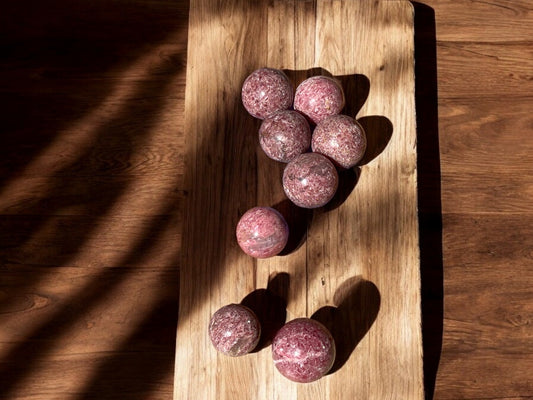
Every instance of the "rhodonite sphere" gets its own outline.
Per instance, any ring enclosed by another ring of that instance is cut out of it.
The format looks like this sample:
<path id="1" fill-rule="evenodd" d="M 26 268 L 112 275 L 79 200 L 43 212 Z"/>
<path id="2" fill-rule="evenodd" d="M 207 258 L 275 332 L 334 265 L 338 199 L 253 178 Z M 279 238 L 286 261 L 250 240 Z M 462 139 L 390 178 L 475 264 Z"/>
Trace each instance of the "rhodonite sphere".
<path id="1" fill-rule="evenodd" d="M 284 376 L 289 379 L 296 382 L 305 383 L 316 381 L 326 374 L 332 368 L 336 354 L 336 349 L 334 340 L 330 332 L 319 322 L 315 320 L 307 318 L 298 318 L 287 323 L 280 329 L 274 338 L 272 344 L 272 354 L 274 363 L 279 372 Z"/>
<path id="2" fill-rule="evenodd" d="M 242 101 L 243 105 L 250 115 L 259 119 L 263 119 L 276 111 L 288 109 L 292 106 L 294 95 L 294 90 L 292 85 L 288 78 L 283 71 L 271 68 L 261 68 L 252 72 L 244 81 L 241 92 Z"/>
<path id="3" fill-rule="evenodd" d="M 304 153 L 292 160 L 285 168 L 283 174 L 283 184 L 284 192 L 291 201 L 298 206 L 304 208 L 316 208 L 321 207 L 328 203 L 334 196 L 338 186 L 338 174 L 336 169 L 332 162 L 322 154 L 314 153 Z"/>
<path id="4" fill-rule="evenodd" d="M 274 160 L 287 163 L 297 156 L 305 152 L 310 148 L 311 140 L 311 132 L 309 124 L 305 117 L 301 114 L 295 111 L 289 110 L 282 110 L 274 113 L 264 119 L 259 129 L 259 142 L 261 147 L 267 156 Z"/>
<path id="5" fill-rule="evenodd" d="M 287 222 L 281 214 L 276 210 L 270 207 L 254 207 L 243 214 L 238 223 L 236 229 L 236 235 L 238 244 L 245 253 L 256 258 L 266 258 L 274 256 L 281 252 L 287 243 L 289 235 L 289 230 Z"/>
<path id="6" fill-rule="evenodd" d="M 327 76 L 319 75 L 308 78 L 298 85 L 294 97 L 294 109 L 300 111 L 310 119 L 313 123 L 317 124 L 326 117 L 332 115 L 339 114 L 344 107 L 345 103 L 344 93 L 341 84 L 335 79 Z"/>
<path id="7" fill-rule="evenodd" d="M 209 335 L 212 343 L 216 350 L 226 355 L 234 357 L 242 356 L 254 350 L 259 341 L 261 333 L 261 327 L 258 319 L 254 312 L 247 307 L 240 304 L 230 304 L 221 308 L 214 313 L 210 320 L 209 327 Z"/>
<path id="8" fill-rule="evenodd" d="M 338 166 L 345 169 L 352 168 L 363 158 L 367 144 L 366 136 L 363 127 L 352 117 L 345 115 L 333 115 L 322 120 L 316 127 L 313 133 L 312 142 L 312 151 L 322 154 L 328 157 Z"/>

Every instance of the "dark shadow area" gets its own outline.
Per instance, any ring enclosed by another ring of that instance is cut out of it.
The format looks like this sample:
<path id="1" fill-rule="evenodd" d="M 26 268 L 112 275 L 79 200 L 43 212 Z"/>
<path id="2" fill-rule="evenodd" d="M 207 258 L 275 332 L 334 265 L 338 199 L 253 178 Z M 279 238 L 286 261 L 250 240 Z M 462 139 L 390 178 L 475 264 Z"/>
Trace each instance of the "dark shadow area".
<path id="1" fill-rule="evenodd" d="M 285 323 L 287 314 L 286 310 L 290 281 L 290 276 L 286 273 L 278 273 L 272 277 L 269 281 L 266 289 L 259 289 L 255 290 L 246 296 L 240 303 L 252 309 L 260 321 L 261 327 L 261 335 L 260 340 L 254 352 L 259 351 L 271 344 L 272 340 L 277 332 Z"/>
<path id="2" fill-rule="evenodd" d="M 174 222 L 167 212 L 155 217 L 144 234 L 143 238 L 118 265 L 130 266 L 119 268 L 104 268 L 80 290 L 70 302 L 66 302 L 46 321 L 35 329 L 25 340 L 11 349 L 0 363 L 0 398 L 7 398 L 20 380 L 32 373 L 32 364 L 46 357 L 64 332 L 79 321 L 94 307 L 106 300 L 106 295 L 114 290 L 127 279 L 135 269 L 134 265 L 156 244 L 160 233 L 170 228 Z M 153 389 L 154 384 L 172 369 L 175 346 L 175 327 L 178 308 L 178 298 L 175 289 L 178 284 L 178 268 L 171 268 L 171 272 L 163 274 L 163 282 L 169 287 L 162 287 L 167 294 L 161 304 L 154 306 L 153 314 L 147 317 L 153 322 L 158 318 L 164 318 L 158 328 L 166 328 L 166 335 L 162 336 L 163 332 L 150 327 L 149 334 L 154 335 L 152 339 L 157 345 L 148 350 L 144 343 L 136 342 L 136 338 L 143 341 L 149 339 L 145 335 L 147 327 L 142 325 L 127 342 L 130 350 L 140 345 L 144 351 L 130 355 L 124 359 L 121 349 L 116 349 L 118 353 L 116 358 L 112 354 L 105 365 L 113 365 L 116 371 L 127 368 L 131 375 L 120 375 L 120 379 L 126 380 L 125 385 L 135 386 L 138 393 L 130 393 L 133 398 L 121 392 L 121 399 L 139 399 L 139 393 L 149 394 Z M 88 383 L 83 398 L 115 398 L 117 389 L 112 385 L 101 386 L 100 381 L 96 379 Z M 167 357 L 167 363 L 161 363 L 148 368 L 147 360 L 168 350 L 171 360 Z M 168 313 L 163 316 L 159 310 L 163 305 Z M 108 368 L 104 366 L 102 371 L 96 372 L 99 376 Z M 167 211 L 172 212 L 175 206 L 171 205 Z M 172 303 L 172 311 L 169 312 L 169 303 Z M 121 361 L 128 361 L 124 366 Z"/>
<path id="3" fill-rule="evenodd" d="M 181 69 L 184 64 L 177 62 L 154 66 L 160 73 L 154 76 L 154 70 L 143 71 L 147 76 L 132 93 L 132 98 L 128 98 L 121 109 L 100 125 L 94 129 L 90 143 L 77 157 L 65 163 L 55 175 L 49 178 L 44 192 L 36 198 L 31 198 L 11 215 L 0 217 L 0 226 L 7 237 L 0 249 L 0 255 L 7 264 L 34 264 L 37 258 L 55 260 L 45 262 L 52 269 L 56 264 L 68 265 L 69 261 L 76 256 L 85 243 L 102 222 L 104 217 L 115 206 L 118 199 L 130 189 L 136 180 L 135 168 L 131 163 L 131 158 L 145 151 L 150 139 L 149 131 L 158 122 L 159 112 L 166 98 L 160 94 L 167 93 L 172 79 Z M 16 289 L 20 291 L 35 284 L 45 276 L 49 269 L 45 267 L 39 269 L 39 273 L 21 276 Z M 25 258 L 11 250 L 29 246 L 43 253 L 29 254 Z M 2 300 L 1 307 L 9 307 L 10 297 Z M 134 124 L 130 121 L 139 121 L 139 115 L 143 115 L 142 123 Z M 185 58 L 185 53 L 175 55 L 177 59 Z M 148 102 L 139 102 L 138 98 L 152 99 Z M 63 210 L 75 209 L 73 216 Z M 46 225 L 45 235 L 38 235 Z M 50 249 L 50 240 L 54 248 Z"/>
<path id="4" fill-rule="evenodd" d="M 442 347 L 444 308 L 442 229 L 440 155 L 439 148 L 436 32 L 434 9 L 421 3 L 413 2 L 415 13 L 415 86 L 417 125 L 417 151 L 419 228 L 421 273 L 422 307 L 422 326 L 424 361 L 424 379 L 426 400 L 433 399 Z"/>
<path id="5" fill-rule="evenodd" d="M 11 2 L 3 4 L 0 16 L 0 50 L 2 55 L 0 63 L 2 86 L 0 93 L 0 103 L 3 109 L 0 119 L 2 130 L 0 152 L 0 187 L 18 174 L 53 141 L 57 133 L 99 106 L 112 89 L 113 80 L 106 77 L 128 67 L 139 57 L 153 49 L 153 45 L 162 42 L 171 32 L 175 32 L 180 11 L 187 12 L 188 2 L 161 1 L 150 4 L 144 1 L 122 1 L 112 2 L 101 0 L 73 4 L 66 0 L 53 0 L 44 2 L 33 1 L 29 3 Z"/>
<path id="6" fill-rule="evenodd" d="M 381 297 L 378 289 L 375 284 L 360 277 L 356 276 L 345 281 L 336 291 L 334 297 L 334 304 L 337 306 L 325 306 L 316 311 L 311 317 L 320 322 L 329 329 L 335 341 L 336 347 L 336 356 L 334 364 L 328 374 L 332 374 L 341 368 L 347 361 L 357 345 L 369 330 L 374 322 L 376 318 L 380 308 Z"/>
<path id="7" fill-rule="evenodd" d="M 393 130 L 392 122 L 387 118 L 383 116 L 364 116 L 357 120 L 361 125 L 365 131 L 367 142 L 367 146 L 363 158 L 360 160 L 359 165 L 363 165 L 367 164 L 377 157 L 384 151 L 392 136 Z"/>
<path id="8" fill-rule="evenodd" d="M 335 209 L 342 205 L 345 202 L 352 192 L 357 184 L 362 170 L 358 167 L 353 168 L 340 170 L 338 171 L 339 179 L 339 184 L 336 192 L 332 199 L 324 206 L 321 208 L 325 211 L 330 211 Z"/>
<path id="9" fill-rule="evenodd" d="M 36 103 L 24 101 L 9 117 L 16 119 L 16 125 L 8 125 L 1 137 L 0 159 L 7 164 L 5 169 L 0 165 L 0 179 L 15 175 L 43 151 L 63 127 L 76 124 L 77 120 L 101 105 L 107 95 L 112 92 L 122 70 L 133 64 L 151 47 L 155 47 L 169 35 L 171 25 L 176 29 L 176 20 L 168 16 L 169 10 L 176 12 L 185 6 L 162 3 L 159 7 L 148 8 L 134 3 L 120 7 L 102 2 L 92 3 L 87 10 L 66 5 L 56 0 L 57 6 L 63 10 L 59 15 L 40 18 L 37 8 L 23 17 L 29 20 L 27 30 L 15 29 L 3 38 L 13 60 L 3 58 L 8 65 L 20 63 L 19 57 L 26 57 L 28 48 L 20 55 L 16 49 L 30 39 L 36 39 L 43 46 L 24 63 L 28 73 L 34 71 L 61 70 L 61 75 L 54 78 L 39 78 L 37 82 L 28 82 L 18 77 L 20 95 L 37 96 Z M 36 264 L 35 260 L 28 260 L 13 250 L 29 245 L 46 254 L 51 252 L 50 243 L 40 244 L 41 237 L 35 235 L 47 224 L 52 235 L 56 264 L 66 264 L 76 255 L 107 213 L 135 181 L 135 166 L 130 158 L 143 152 L 150 139 L 148 133 L 151 127 L 158 122 L 159 113 L 172 80 L 185 66 L 186 49 L 185 45 L 178 53 L 164 55 L 147 70 L 137 70 L 137 80 L 131 82 L 132 93 L 108 118 L 86 128 L 91 130 L 89 144 L 73 158 L 68 154 L 54 154 L 61 166 L 51 177 L 49 171 L 42 171 L 42 177 L 48 178 L 46 187 L 37 197 L 30 196 L 33 182 L 28 180 L 28 196 L 12 210 L 3 210 L 4 214 L 0 219 L 0 227 L 6 238 L 0 247 L 0 259 L 7 264 Z M 22 291 L 39 281 L 47 272 L 46 265 L 35 274 L 25 274 L 17 283 L 17 290 Z M 70 34 L 68 28 L 74 31 L 59 54 L 47 42 L 63 39 Z M 39 109 L 47 119 L 31 118 L 25 114 Z M 157 30 L 149 19 L 149 15 L 163 20 Z M 50 25 L 50 31 L 37 39 L 33 36 Z M 71 21 L 62 25 L 64 21 L 80 17 L 79 26 L 73 26 Z M 8 308 L 11 297 L 3 298 L 0 306 Z M 90 48 L 89 57 L 83 48 L 78 47 L 83 44 Z M 21 12 L 15 5 L 11 11 L 16 15 Z M 9 90 L 0 91 L 2 96 L 10 96 Z M 99 43 L 109 34 L 104 46 Z M 181 28 L 186 34 L 186 27 L 183 21 Z M 47 262 L 51 269 L 55 263 Z M 72 214 L 63 210 L 75 210 Z M 150 32 L 142 36 L 145 30 Z"/>
<path id="10" fill-rule="evenodd" d="M 113 353 L 105 359 L 88 382 L 80 382 L 81 394 L 77 399 L 84 400 L 91 400 L 112 398 L 132 400 L 143 400 L 152 397 L 160 383 L 174 367 L 175 357 L 176 325 L 176 318 L 178 310 L 178 298 L 177 291 L 170 289 L 178 287 L 177 271 L 173 267 L 168 274 L 164 274 L 161 283 L 167 290 L 161 295 L 161 299 L 143 318 L 139 325 Z"/>
<path id="11" fill-rule="evenodd" d="M 143 153 L 150 145 L 152 129 L 161 121 L 161 111 L 172 96 L 176 77 L 185 67 L 188 2 L 161 1 L 157 2 L 133 1 L 74 3 L 62 0 L 48 2 L 12 3 L 3 5 L 0 20 L 0 40 L 2 80 L 0 100 L 5 112 L 1 115 L 0 186 L 28 179 L 28 197 L 0 216 L 0 245 L 1 272 L 8 271 L 10 279 L 0 281 L 1 305 L 6 314 L 17 311 L 12 302 L 39 289 L 39 282 L 51 272 L 62 274 L 62 267 L 79 267 L 71 264 L 95 231 L 106 224 L 121 225 L 129 220 L 112 212 L 128 193 L 138 177 L 146 172 L 136 163 L 151 156 Z M 30 379 L 38 366 L 47 366 L 47 356 L 58 346 L 67 331 L 80 323 L 93 308 L 104 302 L 130 278 L 141 259 L 160 244 L 164 233 L 176 228 L 176 212 L 180 205 L 173 187 L 165 200 L 154 205 L 154 210 L 130 210 L 132 215 L 145 212 L 148 216 L 138 235 L 113 250 L 122 254 L 116 263 L 86 270 L 87 283 L 74 293 L 76 277 L 56 294 L 39 293 L 35 296 L 48 296 L 52 307 L 48 318 L 31 329 L 23 340 L 4 336 L 0 339 L 9 345 L 0 363 L 0 398 L 7 399 L 23 380 Z M 154 274 L 166 276 L 163 284 L 153 289 L 161 298 L 120 346 L 109 353 L 92 381 L 79 383 L 84 398 L 106 399 L 111 398 L 138 399 L 150 397 L 172 370 L 174 361 L 179 253 L 179 247 L 167 259 L 174 265 L 154 266 Z M 25 167 L 44 153 L 59 137 L 62 130 L 71 128 L 100 107 L 109 107 L 96 124 L 80 127 L 87 129 L 87 145 L 80 149 L 72 137 L 60 138 L 67 143 L 71 140 L 73 153 L 52 154 L 57 163 L 54 175 L 44 169 L 35 177 L 21 175 Z M 168 35 L 182 31 L 185 38 L 182 48 L 161 49 L 149 63 L 137 61 L 165 45 Z M 46 187 L 33 196 L 31 178 L 46 178 Z M 116 90 L 129 92 L 108 104 L 108 96 Z M 75 366 L 81 370 L 84 366 L 76 359 Z"/>
<path id="12" fill-rule="evenodd" d="M 339 80 L 343 88 L 345 96 L 345 106 L 342 112 L 344 114 L 355 118 L 363 106 L 368 97 L 370 90 L 370 81 L 365 75 L 359 74 L 355 74 L 353 75 L 349 75 L 335 76 L 335 78 Z"/>
<path id="13" fill-rule="evenodd" d="M 307 229 L 312 219 L 312 210 L 302 208 L 297 206 L 288 199 L 284 199 L 284 200 L 274 205 L 273 208 L 280 212 L 287 222 L 289 229 L 289 239 L 284 249 L 278 254 L 281 256 L 290 254 L 297 250 L 305 241 L 307 234 Z"/>

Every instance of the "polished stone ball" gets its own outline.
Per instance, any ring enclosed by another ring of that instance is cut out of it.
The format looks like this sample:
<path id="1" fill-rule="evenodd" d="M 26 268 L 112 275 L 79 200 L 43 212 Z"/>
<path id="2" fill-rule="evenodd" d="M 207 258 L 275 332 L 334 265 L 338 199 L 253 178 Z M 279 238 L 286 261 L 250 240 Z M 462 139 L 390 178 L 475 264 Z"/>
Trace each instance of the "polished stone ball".
<path id="1" fill-rule="evenodd" d="M 274 338 L 272 344 L 272 355 L 275 366 L 282 375 L 291 380 L 296 382 L 305 383 L 316 381 L 326 374 L 332 368 L 336 354 L 336 349 L 334 340 L 328 329 L 319 322 L 315 320 L 307 318 L 298 318 L 287 323 L 280 329 Z"/>
<path id="2" fill-rule="evenodd" d="M 274 112 L 292 107 L 294 96 L 294 90 L 292 85 L 288 78 L 283 71 L 271 68 L 260 68 L 251 73 L 244 81 L 241 92 L 242 101 L 243 105 L 250 115 L 259 119 L 264 119 Z"/>
<path id="3" fill-rule="evenodd" d="M 354 167 L 364 156 L 367 144 L 366 135 L 362 126 L 352 117 L 345 115 L 333 115 L 322 120 L 316 127 L 313 133 L 312 142 L 312 151 L 327 156 L 340 168 L 347 169 Z"/>
<path id="4" fill-rule="evenodd" d="M 343 89 L 341 85 L 336 79 L 327 76 L 319 75 L 308 78 L 297 87 L 294 97 L 294 109 L 300 111 L 310 119 L 313 123 L 317 124 L 326 117 L 332 115 L 339 114 L 345 106 L 345 98 Z"/>
<path id="5" fill-rule="evenodd" d="M 226 355 L 234 357 L 242 356 L 254 350 L 259 341 L 261 333 L 261 327 L 258 319 L 254 312 L 247 307 L 240 304 L 230 304 L 221 308 L 214 313 L 210 320 L 209 327 L 209 335 L 212 343 L 216 350 Z"/>
<path id="6" fill-rule="evenodd" d="M 292 160 L 285 168 L 283 174 L 283 188 L 288 198 L 296 205 L 300 207 L 309 209 L 321 207 L 327 204 L 334 196 L 338 187 L 339 176 L 336 169 L 332 162 L 325 156 L 317 153 L 304 153 Z"/>
<path id="7" fill-rule="evenodd" d="M 240 219 L 236 228 L 236 235 L 238 244 L 245 253 L 256 258 L 266 258 L 274 256 L 281 252 L 284 248 L 288 240 L 289 234 L 288 224 L 282 215 L 276 210 L 270 207 L 254 207 L 246 212 Z"/>
<path id="8" fill-rule="evenodd" d="M 261 147 L 267 156 L 276 161 L 287 163 L 310 148 L 311 140 L 311 130 L 308 122 L 304 116 L 296 111 L 288 110 L 283 110 L 274 113 L 263 120 L 259 130 L 259 142 Z"/>

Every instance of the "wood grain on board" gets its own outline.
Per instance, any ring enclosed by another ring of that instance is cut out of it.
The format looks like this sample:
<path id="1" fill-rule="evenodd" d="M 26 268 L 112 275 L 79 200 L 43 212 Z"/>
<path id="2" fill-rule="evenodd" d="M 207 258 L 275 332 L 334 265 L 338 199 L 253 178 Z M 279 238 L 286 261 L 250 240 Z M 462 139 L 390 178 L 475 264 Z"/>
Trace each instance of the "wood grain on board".
<path id="1" fill-rule="evenodd" d="M 190 3 L 185 122 L 186 144 L 185 176 L 186 202 L 180 274 L 180 309 L 178 321 L 174 399 L 231 399 L 362 398 L 377 399 L 392 398 L 423 399 L 418 234 L 416 183 L 416 135 L 414 97 L 413 5 L 403 1 L 316 2 L 306 1 L 223 1 L 199 0 Z M 280 181 L 283 166 L 262 155 L 257 140 L 258 122 L 246 113 L 240 102 L 240 88 L 247 75 L 262 66 L 285 69 L 295 85 L 310 74 L 323 73 L 337 76 L 347 87 L 347 111 L 365 125 L 371 146 L 361 167 L 341 173 L 340 191 L 332 203 L 322 209 L 307 211 L 291 206 L 284 196 Z M 225 304 L 260 300 L 265 288 L 285 301 L 284 309 L 276 310 L 286 320 L 304 316 L 318 318 L 331 328 L 339 346 L 335 371 L 315 383 L 304 385 L 292 383 L 279 374 L 272 363 L 270 349 L 266 345 L 246 357 L 231 358 L 218 354 L 210 343 L 206 330 L 211 314 Z M 257 205 L 275 206 L 290 219 L 294 243 L 288 254 L 264 260 L 253 260 L 240 250 L 233 235 L 238 219 L 247 209 Z"/>

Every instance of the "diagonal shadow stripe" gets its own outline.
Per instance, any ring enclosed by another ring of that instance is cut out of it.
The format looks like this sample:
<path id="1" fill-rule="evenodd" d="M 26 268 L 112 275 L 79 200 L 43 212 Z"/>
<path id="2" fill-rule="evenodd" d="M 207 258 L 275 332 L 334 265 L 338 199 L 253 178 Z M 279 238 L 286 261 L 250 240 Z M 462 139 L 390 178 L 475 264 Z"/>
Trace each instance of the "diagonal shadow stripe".
<path id="1" fill-rule="evenodd" d="M 0 376 L 2 380 L 0 387 L 0 398 L 8 398 L 19 382 L 31 376 L 33 363 L 44 358 L 52 351 L 54 347 L 60 345 L 62 335 L 73 325 L 93 308 L 109 299 L 109 295 L 123 282 L 128 278 L 133 268 L 124 269 L 108 268 L 99 273 L 86 284 L 50 318 L 38 327 L 4 357 L 0 363 Z M 175 210 L 175 204 L 171 203 L 159 216 L 153 218 L 150 225 L 143 234 L 139 242 L 117 265 L 133 265 L 145 261 L 143 255 L 149 251 L 158 241 L 161 234 L 169 229 L 178 231 L 175 219 L 169 217 Z M 177 265 L 179 256 L 177 251 L 168 262 L 172 265 Z"/>

